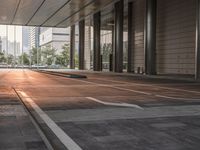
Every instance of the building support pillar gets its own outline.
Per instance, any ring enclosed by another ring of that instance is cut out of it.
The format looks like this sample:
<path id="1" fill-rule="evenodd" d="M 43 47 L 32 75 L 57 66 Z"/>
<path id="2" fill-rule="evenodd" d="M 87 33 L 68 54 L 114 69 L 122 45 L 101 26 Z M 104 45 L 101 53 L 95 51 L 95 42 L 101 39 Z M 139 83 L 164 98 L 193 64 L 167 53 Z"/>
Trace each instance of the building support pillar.
<path id="1" fill-rule="evenodd" d="M 114 59 L 115 47 L 115 34 L 114 36 L 115 32 L 115 28 L 113 24 L 111 31 L 112 29 L 112 51 L 110 55 L 110 70 L 108 71 L 112 71 L 110 72 L 114 71 L 114 68 L 115 64 L 114 66 L 115 61 L 114 63 L 115 57 Z M 113 23 L 114 23 L 114 22 L 113 21 Z"/>
<path id="2" fill-rule="evenodd" d="M 72 25 L 70 31 L 70 69 L 75 69 L 75 25 Z"/>
<path id="3" fill-rule="evenodd" d="M 93 69 L 95 71 L 101 71 L 101 57 L 100 42 L 100 27 L 101 21 L 100 16 L 101 18 L 101 14 L 102 13 L 98 12 L 94 14 L 93 18 L 94 24 L 93 22 L 94 30 L 94 38 L 93 42 L 94 40 L 93 46 L 94 46 L 93 50 L 94 48 L 94 52 Z"/>
<path id="4" fill-rule="evenodd" d="M 119 0 L 121 1 L 116 2 L 114 7 L 115 9 L 115 28 L 114 32 L 115 31 L 114 35 L 115 37 L 115 53 L 114 51 L 115 59 L 115 64 L 114 71 L 117 72 L 123 72 L 123 25 L 124 11 L 123 13 L 124 7 L 124 0 Z"/>
<path id="5" fill-rule="evenodd" d="M 79 23 L 79 70 L 84 70 L 85 69 L 84 65 L 85 67 L 84 56 L 84 49 L 85 45 L 84 47 L 85 41 L 85 21 L 83 20 L 82 19 Z"/>
<path id="6" fill-rule="evenodd" d="M 127 72 L 130 72 L 128 73 L 132 72 L 132 49 L 133 41 L 132 37 L 133 39 L 132 29 L 133 23 L 132 25 L 133 18 L 132 20 L 133 14 L 133 2 L 129 2 L 128 5 L 128 61 Z"/>
<path id="7" fill-rule="evenodd" d="M 157 7 L 156 5 L 157 1 L 155 0 L 146 0 L 146 13 L 145 36 L 145 73 L 149 75 L 155 75 L 156 73 L 156 11 Z"/>
<path id="8" fill-rule="evenodd" d="M 195 78 L 196 80 L 200 80 L 200 0 L 197 0 L 197 3 L 196 8 L 197 6 L 196 15 L 196 41 L 195 56 Z"/>

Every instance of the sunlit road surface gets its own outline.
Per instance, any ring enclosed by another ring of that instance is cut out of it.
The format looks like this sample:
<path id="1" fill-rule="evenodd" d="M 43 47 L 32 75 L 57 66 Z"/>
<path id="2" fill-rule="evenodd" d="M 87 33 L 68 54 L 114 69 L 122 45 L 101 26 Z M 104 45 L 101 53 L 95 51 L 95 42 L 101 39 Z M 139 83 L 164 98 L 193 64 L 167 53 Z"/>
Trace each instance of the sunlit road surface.
<path id="1" fill-rule="evenodd" d="M 200 146 L 200 84 L 191 82 L 175 81 L 156 79 L 145 79 L 143 80 L 139 77 L 132 77 L 128 76 L 81 72 L 74 72 L 74 73 L 88 75 L 86 79 L 69 78 L 45 74 L 28 70 L 0 70 L 0 88 L 10 88 L 16 91 L 19 96 L 32 115 L 34 115 L 52 147 L 57 150 L 61 149 L 76 150 L 198 150 Z"/>

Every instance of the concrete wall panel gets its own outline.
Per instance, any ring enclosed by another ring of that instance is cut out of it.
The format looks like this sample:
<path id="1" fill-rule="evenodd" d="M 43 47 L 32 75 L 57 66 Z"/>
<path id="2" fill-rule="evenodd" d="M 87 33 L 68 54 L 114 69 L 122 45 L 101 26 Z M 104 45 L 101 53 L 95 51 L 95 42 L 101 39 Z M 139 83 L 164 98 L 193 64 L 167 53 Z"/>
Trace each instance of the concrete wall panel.
<path id="1" fill-rule="evenodd" d="M 145 64 L 144 53 L 144 29 L 145 11 L 145 0 L 138 0 L 133 2 L 133 21 L 132 25 L 133 25 L 132 29 L 133 39 L 132 37 L 133 42 L 132 49 L 132 72 L 133 70 L 136 74 L 137 72 L 137 68 L 140 67 L 142 71 L 142 67 L 144 69 Z"/>
<path id="2" fill-rule="evenodd" d="M 158 0 L 157 3 L 157 47 L 156 51 L 157 55 L 157 74 L 194 74 L 195 70 L 195 16 L 196 18 L 195 9 L 196 0 Z"/>

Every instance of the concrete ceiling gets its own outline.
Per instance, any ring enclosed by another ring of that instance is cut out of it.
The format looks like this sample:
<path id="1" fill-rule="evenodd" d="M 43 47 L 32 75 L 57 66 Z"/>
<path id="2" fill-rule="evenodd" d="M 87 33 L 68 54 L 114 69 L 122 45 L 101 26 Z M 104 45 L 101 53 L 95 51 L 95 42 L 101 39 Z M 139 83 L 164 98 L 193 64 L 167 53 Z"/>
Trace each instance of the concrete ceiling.
<path id="1" fill-rule="evenodd" d="M 116 0 L 0 0 L 0 24 L 13 25 L 33 26 L 56 27 L 67 27 L 77 22 L 81 19 L 101 9 Z"/>

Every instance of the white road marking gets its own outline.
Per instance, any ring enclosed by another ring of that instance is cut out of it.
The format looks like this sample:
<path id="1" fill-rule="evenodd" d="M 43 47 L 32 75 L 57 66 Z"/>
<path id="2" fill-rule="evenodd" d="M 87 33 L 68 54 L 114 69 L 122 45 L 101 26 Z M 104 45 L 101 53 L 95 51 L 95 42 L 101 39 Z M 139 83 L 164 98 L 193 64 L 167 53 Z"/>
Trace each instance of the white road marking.
<path id="1" fill-rule="evenodd" d="M 189 100 L 187 99 L 193 100 L 197 100 L 199 99 L 185 98 L 171 97 L 163 95 L 152 94 L 152 93 L 140 91 L 139 90 L 135 90 L 119 87 L 114 86 L 116 85 L 110 85 L 100 84 L 93 82 L 89 81 L 85 81 L 94 85 L 101 86 L 103 86 L 108 87 L 116 89 L 128 91 L 141 94 L 145 94 L 145 95 L 158 97 L 163 98 L 173 99 L 176 100 L 174 99 L 179 100 Z M 160 88 L 159 86 L 147 85 L 148 86 Z M 190 92 L 195 92 L 200 93 L 200 92 L 194 91 L 192 91 L 184 90 Z M 72 79 L 75 80 L 76 80 L 84 82 L 86 82 L 81 80 L 76 79 Z M 138 84 L 139 85 L 147 86 L 146 85 L 146 84 Z M 164 89 L 166 87 L 160 87 Z M 180 90 L 182 89 L 178 89 L 176 90 Z M 133 83 L 134 86 L 135 83 Z M 127 83 L 126 81 L 125 83 Z M 137 82 L 136 84 L 137 86 Z"/>
<path id="2" fill-rule="evenodd" d="M 174 90 L 179 91 L 188 92 L 193 93 L 200 94 L 200 91 L 195 91 L 191 90 L 181 89 L 169 87 L 165 87 L 157 85 L 148 84 L 138 83 L 133 83 L 121 81 L 110 80 L 108 79 L 92 78 L 95 79 L 107 81 L 113 82 L 126 84 L 135 85 L 147 86 L 159 88 L 166 89 Z"/>
<path id="3" fill-rule="evenodd" d="M 79 81 L 95 85 L 99 86 L 103 86 L 110 87 L 116 89 L 128 91 L 137 93 L 141 94 L 145 94 L 146 95 L 158 97 L 167 98 L 167 97 L 171 99 L 180 99 L 182 98 L 174 97 L 170 97 L 163 95 L 157 95 L 147 92 L 135 90 L 125 88 L 119 87 L 115 87 L 117 86 L 111 85 L 99 84 L 94 82 L 82 80 L 77 79 L 67 78 L 71 80 Z M 107 79 L 102 79 L 102 80 L 114 82 L 124 83 L 128 84 L 127 83 L 131 85 L 140 85 L 159 88 L 166 89 L 168 89 L 180 91 L 193 93 L 200 94 L 200 92 L 196 91 L 187 90 L 181 89 L 172 88 L 168 87 L 157 86 L 157 85 L 155 86 L 151 84 L 143 84 L 135 83 L 131 83 L 120 81 L 115 81 Z M 186 100 L 190 99 L 189 97 L 188 99 L 184 99 Z"/>
<path id="4" fill-rule="evenodd" d="M 199 101 L 200 99 L 189 98 L 185 98 L 175 97 L 160 95 L 155 95 L 155 96 L 163 98 L 171 99 L 180 100 L 191 100 L 196 101 L 194 100 Z"/>
<path id="5" fill-rule="evenodd" d="M 110 106 L 126 107 L 131 107 L 139 109 L 143 109 L 143 108 L 137 105 L 133 104 L 123 103 L 119 103 L 105 102 L 95 98 L 91 97 L 85 97 L 88 99 L 102 104 Z"/>
<path id="6" fill-rule="evenodd" d="M 40 108 L 26 93 L 22 91 L 17 91 L 24 97 L 25 97 L 24 99 L 30 104 L 35 111 L 42 119 L 46 124 L 58 138 L 68 150 L 82 150 L 82 148 L 69 137 L 55 122 Z"/>
<path id="7" fill-rule="evenodd" d="M 146 92 L 135 90 L 124 88 L 121 87 L 109 86 L 116 89 L 128 91 L 137 93 L 142 94 L 148 95 L 152 95 L 152 93 Z"/>
<path id="8" fill-rule="evenodd" d="M 76 80 L 83 82 L 89 83 L 94 85 L 101 86 L 109 87 L 117 89 L 129 91 L 142 94 L 149 95 L 153 95 L 150 93 L 141 91 L 129 89 L 125 88 L 117 87 L 113 85 L 99 84 L 94 82 L 88 81 L 86 81 L 75 79 L 68 78 L 71 80 L 75 80 L 78 81 Z"/>
<path id="9" fill-rule="evenodd" d="M 113 82 L 127 84 L 132 85 L 136 85 L 147 86 L 159 88 L 165 89 L 169 89 L 178 91 L 189 92 L 193 93 L 200 94 L 200 92 L 198 91 L 189 90 L 174 88 L 168 87 L 164 87 L 157 85 L 148 84 L 134 83 L 126 82 L 122 81 L 118 81 L 107 79 L 95 78 L 91 78 L 94 79 L 108 81 Z M 76 80 L 87 83 L 101 86 L 104 86 L 104 84 L 99 84 L 94 82 L 82 80 L 74 79 L 70 78 L 68 79 L 75 80 Z M 132 91 L 134 91 L 133 89 Z M 139 92 L 138 90 L 137 92 Z M 145 91 L 144 93 L 146 93 Z M 149 95 L 148 93 L 147 95 Z"/>
<path id="10" fill-rule="evenodd" d="M 178 100 L 195 100 L 193 101 L 197 100 L 195 101 L 199 100 L 200 100 L 200 99 L 191 98 L 187 98 L 175 97 L 162 95 L 149 93 L 148 92 L 144 92 L 135 90 L 129 89 L 118 87 L 114 87 L 112 88 L 119 89 L 133 92 L 147 95 L 152 96 L 163 98 L 171 99 Z"/>

